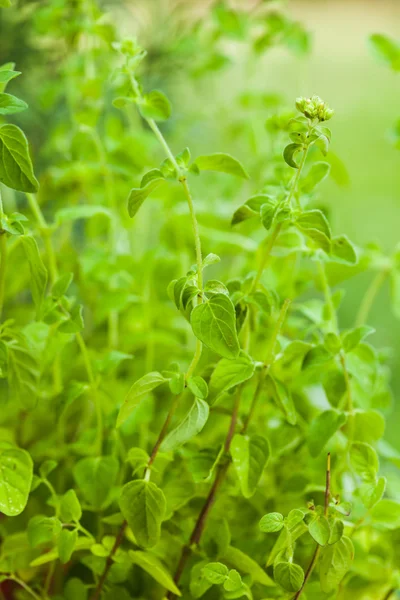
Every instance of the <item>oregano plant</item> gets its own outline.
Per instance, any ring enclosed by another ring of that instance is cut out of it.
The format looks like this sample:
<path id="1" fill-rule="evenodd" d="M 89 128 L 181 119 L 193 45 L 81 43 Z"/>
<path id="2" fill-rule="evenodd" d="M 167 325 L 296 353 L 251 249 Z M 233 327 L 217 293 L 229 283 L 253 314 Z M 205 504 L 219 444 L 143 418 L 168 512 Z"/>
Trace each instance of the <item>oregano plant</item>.
<path id="1" fill-rule="evenodd" d="M 364 248 L 353 243 L 333 222 L 322 201 L 326 179 L 346 169 L 330 147 L 335 138 L 335 112 L 320 96 L 299 97 L 288 106 L 262 92 L 250 98 L 242 89 L 241 106 L 263 117 L 256 125 L 230 116 L 228 102 L 221 108 L 225 119 L 217 120 L 210 109 L 199 115 L 175 88 L 171 71 L 177 63 L 197 95 L 230 64 L 229 48 L 245 46 L 252 62 L 276 46 L 306 55 L 310 44 L 306 28 L 270 2 L 242 10 L 222 1 L 208 7 L 205 15 L 174 31 L 177 43 L 170 52 L 145 50 L 136 38 L 120 36 L 113 19 L 95 0 L 73 3 L 50 0 L 27 17 L 34 36 L 46 32 L 46 47 L 37 48 L 44 72 L 49 54 L 57 53 L 57 77 L 49 71 L 45 90 L 24 88 L 46 123 L 45 140 L 18 113 L 29 114 L 28 103 L 9 92 L 19 79 L 36 77 L 9 61 L 0 66 L 0 492 L 0 598 L 75 600 L 250 599 L 393 600 L 400 589 L 399 546 L 398 451 L 383 438 L 392 400 L 387 352 L 377 347 L 368 321 L 378 290 L 390 277 L 394 318 L 399 316 L 399 251 L 387 256 L 372 244 Z M 344 328 L 340 312 L 344 282 L 362 272 L 373 275 L 352 326 Z M 395 49 L 383 37 L 374 36 L 372 42 L 396 69 Z M 224 133 L 201 137 L 210 126 Z M 250 137 L 252 152 L 239 153 Z M 0 4 L 2 10 L 17 11 L 8 1 Z"/>

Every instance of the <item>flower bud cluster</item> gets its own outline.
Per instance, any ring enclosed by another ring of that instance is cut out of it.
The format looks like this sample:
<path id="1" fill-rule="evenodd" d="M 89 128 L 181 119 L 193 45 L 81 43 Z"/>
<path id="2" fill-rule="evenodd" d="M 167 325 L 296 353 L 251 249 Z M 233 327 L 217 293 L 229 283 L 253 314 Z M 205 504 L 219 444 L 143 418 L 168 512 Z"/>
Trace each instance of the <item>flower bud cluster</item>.
<path id="1" fill-rule="evenodd" d="M 326 103 L 318 96 L 315 95 L 310 98 L 301 97 L 296 99 L 296 108 L 308 118 L 313 120 L 314 119 L 318 119 L 320 122 L 329 120 L 334 114 L 334 110 L 330 109 L 327 103 Z"/>

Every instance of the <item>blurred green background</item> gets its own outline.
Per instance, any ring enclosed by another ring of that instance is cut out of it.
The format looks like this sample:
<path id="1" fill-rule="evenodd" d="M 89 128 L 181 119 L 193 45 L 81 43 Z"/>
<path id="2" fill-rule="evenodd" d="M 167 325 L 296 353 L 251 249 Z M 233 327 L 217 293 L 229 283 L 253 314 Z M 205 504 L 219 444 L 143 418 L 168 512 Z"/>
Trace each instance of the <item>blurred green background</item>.
<path id="1" fill-rule="evenodd" d="M 321 202 L 331 208 L 333 229 L 337 234 L 345 232 L 356 245 L 374 241 L 390 254 L 400 241 L 400 154 L 389 134 L 400 117 L 400 77 L 378 60 L 369 46 L 368 37 L 376 32 L 398 36 L 400 20 L 400 0 L 290 0 L 286 2 L 265 2 L 286 10 L 290 17 L 300 22 L 311 35 L 310 52 L 293 54 L 287 47 L 274 47 L 255 59 L 246 39 L 228 39 L 223 43 L 224 53 L 231 59 L 228 65 L 196 79 L 186 77 L 192 61 L 201 59 L 201 50 L 190 44 L 190 35 L 185 40 L 183 23 L 196 17 L 207 19 L 213 1 L 195 0 L 116 0 L 99 3 L 110 11 L 111 19 L 125 35 L 137 35 L 140 43 L 149 50 L 149 64 L 155 67 L 146 76 L 168 92 L 174 107 L 174 118 L 170 126 L 175 133 L 174 147 L 185 146 L 188 139 L 194 154 L 201 151 L 230 151 L 246 164 L 255 158 L 246 156 L 251 146 L 242 127 L 235 133 L 239 118 L 253 120 L 249 127 L 262 145 L 265 118 L 272 110 L 243 108 L 243 95 L 264 94 L 281 96 L 286 107 L 292 108 L 296 96 L 318 94 L 334 108 L 336 113 L 331 125 L 333 136 L 332 150 L 343 160 L 349 175 L 349 185 L 340 188 L 332 180 L 324 184 Z M 13 59 L 25 76 L 16 82 L 14 89 L 17 94 L 19 85 L 32 110 L 21 115 L 21 121 L 34 147 L 39 148 L 46 139 L 46 110 L 51 112 L 52 98 L 46 99 L 46 82 L 35 76 L 44 67 L 56 83 L 58 75 L 58 54 L 49 50 L 45 31 L 40 35 L 31 31 L 36 11 L 47 5 L 54 11 L 58 2 L 19 2 L 17 10 L 1 16 L 1 62 Z M 389 285 L 386 281 L 376 300 L 368 322 L 378 330 L 373 341 L 379 347 L 390 347 L 392 351 L 393 388 L 395 401 L 400 391 L 400 323 L 391 312 Z M 347 293 L 340 312 L 341 326 L 351 326 L 373 274 L 359 274 L 345 285 Z M 397 430 L 400 419 L 400 404 L 395 402 L 394 418 L 389 419 L 387 439 L 400 448 Z M 250 13 L 257 2 L 239 0 L 230 4 Z M 226 212 L 230 213 L 247 198 L 235 197 Z"/>

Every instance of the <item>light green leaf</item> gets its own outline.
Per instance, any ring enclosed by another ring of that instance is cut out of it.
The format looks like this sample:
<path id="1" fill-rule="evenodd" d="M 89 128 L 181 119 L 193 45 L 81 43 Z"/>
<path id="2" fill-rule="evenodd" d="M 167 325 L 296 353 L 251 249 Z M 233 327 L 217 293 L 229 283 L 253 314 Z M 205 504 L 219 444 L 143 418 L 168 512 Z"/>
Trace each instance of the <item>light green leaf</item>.
<path id="1" fill-rule="evenodd" d="M 78 532 L 75 530 L 71 531 L 67 529 L 62 529 L 58 539 L 58 555 L 61 563 L 66 564 L 70 559 L 73 552 L 75 548 L 78 537 Z"/>
<path id="2" fill-rule="evenodd" d="M 400 47 L 398 43 L 387 35 L 379 34 L 374 34 L 370 36 L 370 43 L 373 50 L 378 57 L 379 58 L 387 63 L 392 69 L 396 71 L 400 71 Z"/>
<path id="3" fill-rule="evenodd" d="M 40 318 L 42 307 L 46 292 L 48 275 L 47 270 L 42 261 L 36 241 L 33 237 L 24 235 L 20 238 L 24 249 L 29 266 L 31 278 L 30 280 L 32 297 L 35 304 L 37 318 Z"/>
<path id="4" fill-rule="evenodd" d="M 278 532 L 283 528 L 284 524 L 284 518 L 282 514 L 277 512 L 273 512 L 267 514 L 262 517 L 259 523 L 259 527 L 261 531 L 266 533 L 273 532 Z"/>
<path id="5" fill-rule="evenodd" d="M 0 511 L 7 516 L 15 516 L 20 514 L 26 506 L 31 485 L 33 472 L 33 463 L 29 453 L 24 450 L 14 447 L 4 442 L 0 444 Z"/>
<path id="6" fill-rule="evenodd" d="M 188 379 L 187 383 L 188 387 L 195 397 L 205 400 L 208 395 L 208 388 L 207 384 L 203 378 L 199 376 L 195 376 Z"/>
<path id="7" fill-rule="evenodd" d="M 128 483 L 123 486 L 119 501 L 120 509 L 133 533 L 138 544 L 145 548 L 154 546 L 158 542 L 161 532 L 161 524 L 165 514 L 166 508 L 166 501 L 163 492 L 153 482 L 142 480 L 137 480 Z"/>
<path id="8" fill-rule="evenodd" d="M 345 423 L 347 419 L 345 414 L 333 409 L 322 412 L 311 423 L 308 434 L 307 441 L 311 456 L 316 457 L 321 453 L 323 449 L 331 438 Z"/>
<path id="9" fill-rule="evenodd" d="M 343 535 L 344 527 L 344 522 L 338 519 L 335 519 L 331 524 L 329 540 L 328 539 L 328 544 L 332 545 L 336 543 L 340 540 Z"/>
<path id="10" fill-rule="evenodd" d="M 237 570 L 231 569 L 228 574 L 223 584 L 224 589 L 228 592 L 235 592 L 241 590 L 243 587 L 243 583 L 240 575 Z"/>
<path id="11" fill-rule="evenodd" d="M 21 74 L 21 72 L 12 70 L 13 69 L 6 69 L 0 68 L 0 84 L 4 84 L 8 82 Z"/>
<path id="12" fill-rule="evenodd" d="M 256 582 L 268 587 L 274 586 L 274 582 L 260 566 L 255 560 L 237 548 L 229 546 L 221 558 L 231 566 L 241 570 L 241 572 L 251 575 L 252 579 Z"/>
<path id="13" fill-rule="evenodd" d="M 164 180 L 164 177 L 157 178 L 153 178 L 149 181 L 139 188 L 132 188 L 129 194 L 128 199 L 128 212 L 130 217 L 132 218 L 135 216 L 145 200 Z"/>
<path id="14" fill-rule="evenodd" d="M 104 457 L 90 457 L 84 458 L 77 462 L 73 470 L 74 478 L 86 501 L 94 507 L 98 509 L 102 507 L 107 501 L 118 476 L 119 462 L 114 456 L 106 456 Z"/>
<path id="15" fill-rule="evenodd" d="M 289 166 L 298 170 L 299 166 L 294 158 L 303 147 L 301 144 L 295 143 L 291 143 L 285 147 L 283 154 L 283 157 L 285 161 Z"/>
<path id="16" fill-rule="evenodd" d="M 32 163 L 29 154 L 28 142 L 22 130 L 12 124 L 9 124 L 0 126 L 0 182 L 13 189 L 25 192 L 37 192 L 39 184 L 34 175 Z"/>
<path id="17" fill-rule="evenodd" d="M 261 220 L 262 224 L 267 231 L 271 228 L 274 221 L 274 218 L 277 213 L 278 205 L 277 201 L 273 198 L 266 197 L 266 201 L 262 205 L 260 211 Z"/>
<path id="18" fill-rule="evenodd" d="M 0 93 L 0 115 L 5 115 L 17 113 L 21 112 L 27 109 L 28 105 L 22 100 L 12 95 L 5 93 Z M 2 74 L 0 70 L 0 76 Z M 0 79 L 1 82 L 1 76 Z"/>
<path id="19" fill-rule="evenodd" d="M 261 207 L 263 204 L 268 202 L 270 197 L 267 195 L 262 194 L 253 196 L 248 200 L 234 212 L 231 222 L 232 226 L 249 219 L 259 216 L 260 214 Z"/>
<path id="20" fill-rule="evenodd" d="M 375 329 L 366 325 L 345 331 L 341 335 L 344 352 L 349 352 L 352 350 L 361 342 L 367 337 L 375 332 Z"/>
<path id="21" fill-rule="evenodd" d="M 165 378 L 158 372 L 150 372 L 135 382 L 130 389 L 120 409 L 117 420 L 116 426 L 119 427 L 132 413 L 135 407 L 153 390 L 169 380 Z"/>
<path id="22" fill-rule="evenodd" d="M 400 502 L 390 499 L 382 499 L 371 509 L 370 514 L 373 522 L 378 525 L 383 529 L 393 530 L 400 528 Z"/>
<path id="23" fill-rule="evenodd" d="M 46 564 L 55 560 L 58 558 L 58 548 L 54 548 L 48 552 L 34 559 L 30 564 L 31 567 L 37 567 Z M 77 539 L 74 549 L 75 552 L 81 550 L 86 550 L 90 548 L 93 544 L 93 538 L 82 536 Z"/>
<path id="24" fill-rule="evenodd" d="M 358 262 L 356 251 L 353 245 L 350 241 L 345 235 L 335 237 L 331 239 L 331 260 L 347 264 L 353 265 Z"/>
<path id="25" fill-rule="evenodd" d="M 381 500 L 385 492 L 387 482 L 386 478 L 382 476 L 383 477 L 379 477 L 376 483 L 365 483 L 360 486 L 359 491 L 360 496 L 364 506 L 368 509 L 372 508 L 375 504 Z"/>
<path id="26" fill-rule="evenodd" d="M 275 565 L 274 570 L 274 578 L 277 583 L 285 590 L 289 592 L 294 592 L 298 591 L 301 587 L 304 581 L 304 573 L 302 568 L 298 565 L 294 563 L 286 562 L 280 562 Z"/>
<path id="27" fill-rule="evenodd" d="M 317 185 L 323 181 L 329 175 L 331 167 L 329 163 L 323 162 L 315 162 L 311 167 L 308 173 L 302 180 L 300 184 L 301 191 L 305 193 L 309 193 L 313 191 Z"/>
<path id="28" fill-rule="evenodd" d="M 44 543 L 51 542 L 61 531 L 62 525 L 58 518 L 54 517 L 48 517 L 41 515 L 36 515 L 30 519 L 27 530 L 27 534 L 29 542 L 32 547 L 36 547 Z"/>
<path id="29" fill-rule="evenodd" d="M 289 424 L 295 425 L 297 421 L 297 414 L 291 393 L 289 389 L 285 384 L 270 376 L 268 376 L 265 381 L 265 385 L 267 390 L 267 393 L 271 395 L 284 414 Z"/>
<path id="30" fill-rule="evenodd" d="M 81 506 L 76 494 L 75 490 L 69 489 L 62 497 L 60 503 L 60 516 L 63 521 L 67 523 L 74 521 L 79 521 L 82 515 L 82 511 Z"/>
<path id="31" fill-rule="evenodd" d="M 331 247 L 331 241 L 330 243 L 331 233 L 330 228 L 327 220 L 324 214 L 319 210 L 312 210 L 308 211 L 304 211 L 296 220 L 296 225 L 304 234 L 315 242 L 317 246 L 329 254 Z"/>
<path id="32" fill-rule="evenodd" d="M 187 414 L 181 423 L 166 436 L 160 447 L 161 452 L 168 452 L 184 444 L 198 434 L 203 428 L 209 416 L 209 405 L 203 400 L 195 397 L 195 401 Z"/>
<path id="33" fill-rule="evenodd" d="M 234 307 L 229 297 L 224 294 L 219 293 L 212 296 L 209 300 L 198 305 L 193 309 L 190 319 L 194 334 L 201 341 L 209 348 L 223 357 L 229 359 L 237 358 L 240 352 L 240 348 L 236 330 L 236 316 Z"/>
<path id="34" fill-rule="evenodd" d="M 217 562 L 209 563 L 203 568 L 203 575 L 207 581 L 214 585 L 220 585 L 224 583 L 228 575 L 229 569 L 224 564 Z"/>
<path id="35" fill-rule="evenodd" d="M 328 521 L 326 517 L 322 515 L 318 515 L 309 525 L 309 533 L 313 538 L 320 546 L 324 546 L 328 543 L 330 536 L 330 526 Z"/>
<path id="36" fill-rule="evenodd" d="M 270 456 L 270 446 L 268 440 L 258 435 L 254 435 L 250 437 L 238 434 L 233 437 L 231 444 L 231 453 L 234 466 L 238 476 L 244 497 L 249 498 L 254 494 L 261 476 Z"/>
<path id="37" fill-rule="evenodd" d="M 158 90 L 154 90 L 144 96 L 143 103 L 139 103 L 139 109 L 142 116 L 146 119 L 152 119 L 156 121 L 165 121 L 170 117 L 172 110 L 170 102 L 164 93 Z"/>
<path id="38" fill-rule="evenodd" d="M 216 153 L 212 154 L 199 156 L 194 162 L 201 171 L 214 171 L 221 172 L 246 179 L 250 178 L 249 176 L 240 162 L 229 154 L 221 153 Z"/>
<path id="39" fill-rule="evenodd" d="M 366 482 L 374 482 L 379 469 L 379 461 L 378 456 L 373 447 L 366 443 L 362 442 L 356 442 L 351 445 L 350 456 L 352 466 L 358 475 Z"/>
<path id="40" fill-rule="evenodd" d="M 156 556 L 149 552 L 139 551 L 134 551 L 130 550 L 128 554 L 133 563 L 137 565 L 145 571 L 156 581 L 162 586 L 176 595 L 181 597 L 181 593 L 175 583 L 171 575 L 161 561 Z"/>
<path id="41" fill-rule="evenodd" d="M 360 442 L 373 443 L 377 441 L 383 437 L 385 430 L 385 420 L 382 414 L 375 410 L 363 410 L 357 409 L 354 414 L 353 435 L 353 439 Z"/>
<path id="42" fill-rule="evenodd" d="M 221 359 L 217 364 L 211 376 L 209 384 L 209 401 L 212 405 L 223 393 L 251 378 L 255 370 L 255 365 L 253 360 L 247 353 L 242 350 L 237 358 L 231 360 L 227 359 Z"/>
<path id="43" fill-rule="evenodd" d="M 344 535 L 338 542 L 323 549 L 321 554 L 320 563 L 320 576 L 321 590 L 326 593 L 329 593 L 336 589 L 342 579 L 349 569 L 351 565 L 354 555 L 354 549 L 351 540 Z"/>

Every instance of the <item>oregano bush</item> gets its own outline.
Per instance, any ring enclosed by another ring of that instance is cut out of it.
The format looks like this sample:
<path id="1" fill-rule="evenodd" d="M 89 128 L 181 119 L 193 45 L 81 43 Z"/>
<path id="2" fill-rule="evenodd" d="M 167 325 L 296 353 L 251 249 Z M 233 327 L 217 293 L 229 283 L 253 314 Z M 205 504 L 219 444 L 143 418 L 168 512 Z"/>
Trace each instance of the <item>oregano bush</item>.
<path id="1" fill-rule="evenodd" d="M 25 77 L 11 61 L 0 66 L 0 352 L 0 597 L 72 600 L 198 598 L 389 600 L 400 590 L 400 503 L 391 481 L 398 476 L 399 454 L 383 437 L 391 403 L 388 353 L 376 346 L 368 318 L 378 290 L 390 278 L 394 318 L 400 314 L 400 263 L 398 250 L 386 257 L 376 246 L 359 247 L 332 225 L 322 203 L 324 180 L 332 175 L 339 183 L 346 167 L 330 156 L 336 114 L 326 101 L 315 94 L 295 99 L 288 110 L 267 93 L 241 99 L 247 111 L 261 114 L 256 133 L 268 141 L 260 146 L 251 135 L 253 152 L 244 152 L 241 160 L 220 144 L 196 154 L 189 148 L 206 126 L 174 92 L 171 71 L 178 64 L 194 88 L 210 72 L 221 72 L 229 61 L 229 44 L 246 43 L 253 62 L 274 46 L 306 55 L 310 44 L 306 27 L 266 1 L 248 11 L 221 1 L 170 33 L 177 40 L 171 52 L 148 53 L 134 37 L 122 38 L 110 17 L 92 0 L 76 3 L 50 0 L 28 14 L 30 31 L 46 41 L 37 51 L 49 80 L 26 90 L 46 120 L 46 137 L 40 141 L 29 121 L 18 120 L 19 113 L 30 110 L 26 102 L 13 94 L 15 81 Z M 344 329 L 338 316 L 345 281 L 363 271 L 374 273 L 352 327 Z M 219 128 L 231 131 L 224 139 L 245 139 L 254 125 L 229 115 L 228 101 Z M 371 43 L 397 71 L 399 48 L 377 34 Z M 57 77 L 44 60 L 57 55 Z M 163 81 L 175 98 L 174 106 L 160 87 Z M 9 12 L 17 10 L 8 0 L 0 3 Z"/>

